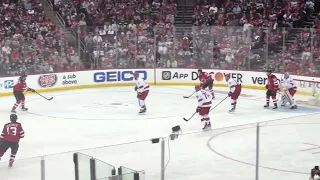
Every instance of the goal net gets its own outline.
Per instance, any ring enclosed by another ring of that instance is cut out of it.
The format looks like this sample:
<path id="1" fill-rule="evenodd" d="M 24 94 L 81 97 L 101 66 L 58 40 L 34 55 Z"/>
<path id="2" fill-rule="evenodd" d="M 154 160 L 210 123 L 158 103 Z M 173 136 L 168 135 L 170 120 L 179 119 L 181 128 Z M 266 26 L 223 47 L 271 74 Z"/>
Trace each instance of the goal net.
<path id="1" fill-rule="evenodd" d="M 296 85 L 298 89 L 299 94 L 307 95 L 306 96 L 306 98 L 302 99 L 297 99 L 297 103 L 300 104 L 304 104 L 314 106 L 320 106 L 320 99 L 319 101 L 320 93 L 320 81 L 309 81 L 297 79 L 295 79 Z"/>

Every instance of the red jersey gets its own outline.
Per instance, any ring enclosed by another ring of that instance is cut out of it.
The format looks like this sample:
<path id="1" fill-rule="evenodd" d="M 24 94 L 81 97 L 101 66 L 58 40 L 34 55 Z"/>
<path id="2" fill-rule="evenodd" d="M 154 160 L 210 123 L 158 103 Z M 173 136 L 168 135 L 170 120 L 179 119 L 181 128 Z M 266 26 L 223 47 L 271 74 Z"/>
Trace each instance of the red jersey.
<path id="1" fill-rule="evenodd" d="M 2 139 L 6 141 L 13 142 L 19 142 L 21 138 L 24 138 L 25 134 L 24 130 L 23 129 L 21 124 L 17 122 L 13 122 L 5 124 L 1 134 L 0 139 Z"/>
<path id="2" fill-rule="evenodd" d="M 205 72 L 201 72 L 203 73 L 199 76 L 199 78 L 201 85 L 204 85 L 213 81 L 211 74 Z"/>
<path id="3" fill-rule="evenodd" d="M 279 82 L 276 76 L 272 74 L 271 73 L 268 77 L 268 81 L 267 85 L 269 90 L 279 90 Z"/>
<path id="4" fill-rule="evenodd" d="M 22 92 L 26 90 L 30 90 L 29 89 L 27 86 L 26 82 L 24 82 L 20 79 L 22 78 L 19 78 L 18 83 L 14 85 L 13 90 L 14 91 L 18 91 Z"/>

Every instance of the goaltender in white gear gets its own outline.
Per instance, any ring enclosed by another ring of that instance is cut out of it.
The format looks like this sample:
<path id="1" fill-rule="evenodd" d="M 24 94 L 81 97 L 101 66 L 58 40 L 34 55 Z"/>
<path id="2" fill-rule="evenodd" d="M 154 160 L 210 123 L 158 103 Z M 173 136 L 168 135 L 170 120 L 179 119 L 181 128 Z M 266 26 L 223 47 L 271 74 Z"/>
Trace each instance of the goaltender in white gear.
<path id="1" fill-rule="evenodd" d="M 295 82 L 288 72 L 287 72 L 285 73 L 284 74 L 284 79 L 282 81 L 281 85 L 283 89 L 284 93 L 281 98 L 282 104 L 281 102 L 281 106 L 284 106 L 289 102 L 291 109 L 297 109 L 297 105 L 295 100 L 294 97 L 295 94 L 297 90 L 297 87 Z"/>
<path id="2" fill-rule="evenodd" d="M 140 112 L 138 113 L 145 113 L 147 109 L 146 107 L 145 100 L 148 95 L 150 86 L 145 82 L 143 78 L 139 77 L 139 73 L 137 72 L 136 72 L 132 75 L 134 75 L 135 81 L 136 82 L 135 91 L 137 91 L 137 96 L 140 108 Z"/>

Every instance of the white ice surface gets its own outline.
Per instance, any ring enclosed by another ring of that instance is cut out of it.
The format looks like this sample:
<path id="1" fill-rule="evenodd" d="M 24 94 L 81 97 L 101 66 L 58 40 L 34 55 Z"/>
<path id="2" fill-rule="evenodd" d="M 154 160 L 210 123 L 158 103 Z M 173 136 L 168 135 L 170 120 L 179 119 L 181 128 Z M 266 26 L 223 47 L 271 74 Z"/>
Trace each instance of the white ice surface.
<path id="1" fill-rule="evenodd" d="M 214 130 L 207 132 L 201 132 L 201 124 L 198 116 L 187 122 L 183 121 L 183 117 L 187 118 L 195 111 L 196 105 L 195 97 L 185 99 L 181 97 L 193 92 L 192 87 L 152 87 L 147 102 L 148 112 L 144 115 L 138 115 L 138 103 L 132 87 L 92 89 L 49 93 L 43 94 L 49 97 L 54 96 L 53 100 L 49 102 L 36 95 L 27 95 L 29 112 L 18 112 L 19 120 L 22 124 L 26 132 L 26 138 L 21 141 L 16 163 L 12 169 L 7 169 L 7 162 L 0 163 L 0 180 L 40 180 L 40 161 L 43 154 L 46 164 L 46 180 L 69 180 L 74 179 L 74 174 L 72 156 L 73 152 L 79 152 L 92 156 L 115 166 L 124 166 L 139 170 L 145 170 L 147 180 L 160 179 L 160 161 L 161 153 L 160 144 L 151 144 L 148 139 L 159 137 L 168 136 L 173 126 L 180 125 L 184 134 L 174 141 L 170 141 L 170 161 L 166 169 L 166 179 L 178 180 L 183 179 L 193 179 L 209 180 L 218 179 L 253 180 L 255 176 L 255 149 L 256 129 L 251 123 L 270 121 L 266 123 L 261 123 L 260 146 L 260 179 L 264 180 L 281 180 L 285 179 L 296 180 L 307 179 L 310 168 L 319 163 L 320 150 L 318 138 L 319 120 L 318 109 L 302 108 L 293 112 L 286 110 L 273 111 L 263 108 L 265 96 L 263 91 L 243 90 L 243 94 L 249 95 L 253 97 L 240 97 L 236 113 L 232 114 L 226 113 L 230 108 L 230 103 L 228 99 L 211 112 L 211 118 Z M 10 109 L 14 102 L 13 97 L 0 97 L 0 127 L 8 121 Z M 226 97 L 226 88 L 214 88 L 217 90 L 214 105 Z M 169 157 L 168 142 L 166 141 L 166 156 L 168 161 Z M 140 141 L 135 143 L 115 146 L 110 146 L 134 141 Z M 9 152 L 3 157 L 3 161 L 8 161 Z M 301 95 L 298 99 L 307 99 Z M 97 149 L 93 147 L 102 147 Z"/>

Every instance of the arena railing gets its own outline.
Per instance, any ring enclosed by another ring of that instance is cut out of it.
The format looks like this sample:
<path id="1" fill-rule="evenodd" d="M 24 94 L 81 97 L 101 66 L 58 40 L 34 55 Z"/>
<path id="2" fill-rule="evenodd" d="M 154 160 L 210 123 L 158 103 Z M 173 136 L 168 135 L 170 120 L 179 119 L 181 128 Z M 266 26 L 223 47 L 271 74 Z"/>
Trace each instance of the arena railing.
<path id="1" fill-rule="evenodd" d="M 108 144 L 104 146 L 88 149 L 76 150 L 68 152 L 24 159 L 17 159 L 12 169 L 5 168 L 9 162 L 0 162 L 0 168 L 1 178 L 13 180 L 33 180 L 93 180 L 97 179 L 106 180 L 139 180 L 150 179 L 154 180 L 175 179 L 232 179 L 235 175 L 240 179 L 250 179 L 262 177 L 268 177 L 275 180 L 292 179 L 309 179 L 309 170 L 318 163 L 316 158 L 310 158 L 309 154 L 318 154 L 319 149 L 304 142 L 300 142 L 301 137 L 316 142 L 316 137 L 313 132 L 317 132 L 318 114 L 305 114 L 297 117 L 283 117 L 256 123 L 262 120 L 255 118 L 243 119 L 238 125 L 234 125 L 235 116 L 230 117 L 223 125 L 206 132 L 199 131 L 197 127 L 192 128 L 181 126 L 181 131 L 173 132 L 169 129 L 168 134 L 161 137 L 150 137 L 150 139 L 118 144 Z M 115 167 L 121 168 L 121 173 L 114 174 Z M 22 143 L 18 158 L 24 149 Z"/>
<path id="2" fill-rule="evenodd" d="M 102 27 L 72 26 L 73 37 L 60 31 L 55 35 L 42 35 L 43 40 L 19 39 L 4 39 L 1 52 L 2 56 L 0 67 L 0 76 L 17 75 L 26 70 L 29 74 L 35 74 L 93 69 L 128 68 L 206 68 L 261 71 L 266 68 L 272 68 L 281 73 L 287 71 L 293 74 L 312 76 L 320 76 L 320 53 L 319 48 L 320 35 L 318 30 L 305 28 L 301 29 L 297 28 L 250 27 L 246 28 L 239 26 L 235 27 L 229 26 L 207 26 L 193 27 L 191 32 L 185 32 L 184 36 L 175 36 L 175 28 L 160 27 L 158 26 L 153 28 L 147 27 L 143 29 L 139 27 L 135 29 L 125 28 L 111 29 L 107 26 Z"/>

